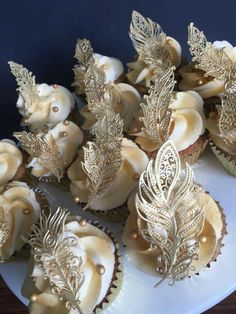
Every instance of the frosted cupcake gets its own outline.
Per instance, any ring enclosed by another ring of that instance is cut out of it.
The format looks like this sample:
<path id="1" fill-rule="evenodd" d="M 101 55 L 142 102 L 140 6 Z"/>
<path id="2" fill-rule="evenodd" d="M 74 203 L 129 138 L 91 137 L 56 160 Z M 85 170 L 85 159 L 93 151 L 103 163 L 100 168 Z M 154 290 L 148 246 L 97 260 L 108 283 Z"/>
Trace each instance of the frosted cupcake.
<path id="1" fill-rule="evenodd" d="M 188 29 L 188 43 L 190 47 L 190 52 L 192 56 L 192 63 L 183 67 L 179 71 L 183 79 L 179 84 L 179 88 L 184 91 L 189 89 L 194 90 L 200 94 L 204 98 L 209 98 L 220 95 L 225 89 L 226 75 L 233 67 L 236 60 L 236 48 L 226 41 L 220 41 L 208 42 L 204 34 L 191 23 Z M 220 98 L 211 99 L 210 103 L 220 103 Z"/>
<path id="2" fill-rule="evenodd" d="M 13 74 L 16 78 L 19 93 L 19 97 L 17 101 L 17 107 L 22 117 L 22 126 L 27 126 L 31 132 L 37 132 L 38 130 L 51 129 L 61 122 L 68 118 L 74 107 L 74 97 L 67 89 L 62 86 L 56 84 L 52 85 L 49 85 L 45 83 L 41 84 L 37 84 L 35 78 L 32 73 L 25 68 L 23 66 L 13 62 L 9 62 L 10 67 Z"/>
<path id="3" fill-rule="evenodd" d="M 218 204 L 201 188 L 195 185 L 192 169 L 186 164 L 185 176 L 181 175 L 181 162 L 177 151 L 170 141 L 167 141 L 159 151 L 155 161 L 151 160 L 146 170 L 141 176 L 139 183 L 139 190 L 136 195 L 131 197 L 128 204 L 130 213 L 124 229 L 123 240 L 126 247 L 126 253 L 129 261 L 142 271 L 160 278 L 156 285 L 158 285 L 165 279 L 169 280 L 171 284 L 199 272 L 217 258 L 220 253 L 223 238 L 226 232 L 226 226 L 224 214 Z"/>
<path id="4" fill-rule="evenodd" d="M 181 62 L 181 45 L 173 38 L 168 36 L 164 33 L 159 25 L 148 18 L 144 18 L 140 13 L 133 11 L 132 16 L 132 21 L 130 27 L 130 37 L 134 47 L 138 55 L 137 60 L 128 64 L 130 70 L 127 75 L 129 81 L 138 88 L 140 92 L 145 93 L 150 86 L 152 81 L 155 77 L 163 74 L 170 66 L 174 66 L 177 68 Z"/>
<path id="5" fill-rule="evenodd" d="M 4 139 L 0 141 L 0 166 L 1 170 L 0 175 L 0 187 L 13 180 L 19 180 L 23 178 L 25 174 L 25 168 L 23 155 L 21 151 L 17 147 L 14 141 L 6 139 Z"/>
<path id="6" fill-rule="evenodd" d="M 222 106 L 217 106 L 217 110 L 210 112 L 209 117 L 207 120 L 207 127 L 209 131 L 210 141 L 210 145 L 214 153 L 218 159 L 222 164 L 227 171 L 236 177 L 236 127 L 235 123 L 236 119 L 236 96 L 235 91 L 226 90 L 226 92 L 222 96 Z"/>
<path id="7" fill-rule="evenodd" d="M 29 161 L 27 167 L 31 169 L 31 174 L 35 177 L 46 182 L 53 181 L 60 181 L 63 176 L 65 171 L 74 159 L 76 156 L 79 145 L 83 142 L 83 134 L 77 125 L 70 121 L 66 120 L 57 125 L 53 129 L 49 130 L 46 134 L 42 133 L 35 135 L 31 133 L 23 132 L 14 133 L 15 137 L 20 141 L 23 147 L 29 155 Z"/>
<path id="8" fill-rule="evenodd" d="M 168 139 L 172 140 L 180 154 L 182 160 L 190 164 L 195 163 L 203 152 L 207 143 L 207 138 L 205 134 L 205 118 L 203 108 L 203 101 L 199 94 L 194 91 L 180 92 L 173 92 L 174 86 L 175 85 L 173 68 L 169 68 L 164 75 L 155 79 L 154 83 L 150 89 L 149 95 L 144 96 L 145 103 L 141 104 L 142 110 L 134 122 L 129 134 L 135 136 L 135 141 L 149 156 L 154 158 L 161 145 Z"/>
<path id="9" fill-rule="evenodd" d="M 121 261 L 118 252 L 117 245 L 112 239 L 110 235 L 105 231 L 85 220 L 71 217 L 68 222 L 68 212 L 59 208 L 55 214 L 50 214 L 47 218 L 44 213 L 40 219 L 40 225 L 33 228 L 32 236 L 30 240 L 30 244 L 32 248 L 32 257 L 30 261 L 28 273 L 22 289 L 23 295 L 30 299 L 29 309 L 29 313 L 51 313 L 73 314 L 80 313 L 87 314 L 94 313 L 109 306 L 118 293 L 122 283 Z"/>
<path id="10" fill-rule="evenodd" d="M 14 181 L 0 188 L 0 262 L 3 262 L 9 259 L 14 253 L 18 253 L 23 247 L 25 243 L 23 238 L 27 239 L 32 226 L 38 219 L 41 206 L 45 206 L 45 200 L 40 192 L 32 189 L 26 184 L 27 183 Z"/>

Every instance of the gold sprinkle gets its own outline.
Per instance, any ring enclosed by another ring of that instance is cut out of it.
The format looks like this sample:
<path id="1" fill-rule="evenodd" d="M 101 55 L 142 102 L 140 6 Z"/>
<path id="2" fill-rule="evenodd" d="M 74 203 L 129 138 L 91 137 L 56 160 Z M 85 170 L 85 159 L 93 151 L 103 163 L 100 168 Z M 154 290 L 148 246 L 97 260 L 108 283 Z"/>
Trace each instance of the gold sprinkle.
<path id="1" fill-rule="evenodd" d="M 134 173 L 133 178 L 133 180 L 138 181 L 140 177 L 141 176 L 137 173 Z"/>
<path id="2" fill-rule="evenodd" d="M 53 88 L 58 88 L 58 85 L 57 84 L 53 84 Z"/>
<path id="3" fill-rule="evenodd" d="M 136 240 L 138 237 L 138 232 L 135 231 L 130 234 L 130 238 L 133 240 Z"/>
<path id="4" fill-rule="evenodd" d="M 28 124 L 28 119 L 24 119 L 23 122 L 26 124 Z"/>
<path id="5" fill-rule="evenodd" d="M 200 240 L 202 243 L 206 243 L 207 241 L 207 237 L 206 236 L 202 236 L 201 235 Z"/>
<path id="6" fill-rule="evenodd" d="M 173 40 L 172 39 L 168 39 L 167 42 L 168 44 L 172 44 L 173 42 Z"/>
<path id="7" fill-rule="evenodd" d="M 83 218 L 79 221 L 79 225 L 83 227 L 87 225 L 87 220 L 84 218 Z"/>
<path id="8" fill-rule="evenodd" d="M 199 86 L 203 84 L 203 81 L 202 80 L 198 80 L 198 82 L 197 82 Z"/>
<path id="9" fill-rule="evenodd" d="M 136 128 L 133 128 L 132 132 L 137 133 L 138 132 L 138 128 L 134 127 Z"/>
<path id="10" fill-rule="evenodd" d="M 110 67 L 106 64 L 104 64 L 101 66 L 103 70 L 109 69 L 107 68 Z"/>
<path id="11" fill-rule="evenodd" d="M 69 126 L 69 121 L 67 120 L 65 120 L 63 124 L 67 126 L 68 124 Z"/>
<path id="12" fill-rule="evenodd" d="M 74 201 L 77 203 L 81 202 L 80 201 L 80 199 L 77 195 L 75 198 L 74 196 Z"/>
<path id="13" fill-rule="evenodd" d="M 105 272 L 105 267 L 103 265 L 99 264 L 97 266 L 96 264 L 96 269 L 98 274 L 103 275 Z"/>
<path id="14" fill-rule="evenodd" d="M 30 213 L 30 210 L 29 209 L 25 209 L 23 212 L 25 213 L 23 214 L 27 214 L 26 215 Z"/>
<path id="15" fill-rule="evenodd" d="M 55 107 L 52 108 L 52 109 L 54 112 L 58 112 L 59 110 L 59 108 L 55 106 Z"/>
<path id="16" fill-rule="evenodd" d="M 35 294 L 31 294 L 30 297 L 31 302 L 35 302 L 37 299 L 37 294 L 33 293 Z"/>
<path id="17" fill-rule="evenodd" d="M 62 131 L 62 136 L 65 137 L 69 136 L 68 135 L 68 133 L 64 131 L 63 133 Z"/>

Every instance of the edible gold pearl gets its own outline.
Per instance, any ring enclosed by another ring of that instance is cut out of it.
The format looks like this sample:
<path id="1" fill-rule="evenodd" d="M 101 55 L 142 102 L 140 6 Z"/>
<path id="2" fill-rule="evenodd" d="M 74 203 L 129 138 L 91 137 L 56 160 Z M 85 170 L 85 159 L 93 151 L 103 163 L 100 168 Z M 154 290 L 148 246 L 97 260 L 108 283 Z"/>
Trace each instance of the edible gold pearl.
<path id="1" fill-rule="evenodd" d="M 24 215 L 25 213 L 26 215 L 30 213 L 29 209 L 25 209 L 24 211 Z"/>
<path id="2" fill-rule="evenodd" d="M 83 227 L 87 225 L 87 220 L 83 218 L 79 221 L 79 225 Z"/>
<path id="3" fill-rule="evenodd" d="M 202 85 L 203 83 L 203 81 L 202 80 L 198 80 L 198 85 Z"/>
<path id="4" fill-rule="evenodd" d="M 59 86 L 57 84 L 53 84 L 53 88 L 57 88 Z"/>
<path id="5" fill-rule="evenodd" d="M 55 106 L 55 107 L 52 108 L 52 109 L 54 112 L 58 112 L 59 110 L 59 108 Z"/>
<path id="6" fill-rule="evenodd" d="M 108 69 L 108 65 L 107 64 L 103 64 L 105 65 L 102 65 L 103 70 L 104 70 Z"/>
<path id="7" fill-rule="evenodd" d="M 105 272 L 105 267 L 102 265 L 98 264 L 97 266 L 96 264 L 96 269 L 98 274 L 103 275 Z"/>
<path id="8" fill-rule="evenodd" d="M 207 241 L 207 237 L 206 236 L 202 236 L 201 235 L 200 240 L 202 243 L 206 243 Z"/>
<path id="9" fill-rule="evenodd" d="M 141 176 L 137 173 L 136 172 L 133 176 L 133 180 L 138 181 L 140 177 Z"/>
<path id="10" fill-rule="evenodd" d="M 31 302 L 35 302 L 37 299 L 37 294 L 32 294 L 30 297 Z"/>
<path id="11" fill-rule="evenodd" d="M 27 124 L 28 124 L 28 119 L 24 119 L 24 123 Z"/>
<path id="12" fill-rule="evenodd" d="M 138 232 L 135 231 L 130 234 L 130 238 L 133 240 L 136 240 L 138 237 Z"/>
<path id="13" fill-rule="evenodd" d="M 74 196 L 74 201 L 77 203 L 81 202 L 80 201 L 80 199 L 77 195 L 75 198 Z"/>
<path id="14" fill-rule="evenodd" d="M 65 137 L 69 136 L 68 135 L 68 133 L 64 131 L 63 133 L 62 131 L 62 136 Z"/>
<path id="15" fill-rule="evenodd" d="M 63 301 L 63 297 L 59 297 L 59 300 L 62 301 Z"/>
<path id="16" fill-rule="evenodd" d="M 65 120 L 64 123 L 64 125 L 67 125 L 65 126 L 69 125 L 69 121 L 67 120 Z"/>
<path id="17" fill-rule="evenodd" d="M 168 39 L 167 42 L 168 44 L 172 44 L 173 40 L 172 39 Z"/>

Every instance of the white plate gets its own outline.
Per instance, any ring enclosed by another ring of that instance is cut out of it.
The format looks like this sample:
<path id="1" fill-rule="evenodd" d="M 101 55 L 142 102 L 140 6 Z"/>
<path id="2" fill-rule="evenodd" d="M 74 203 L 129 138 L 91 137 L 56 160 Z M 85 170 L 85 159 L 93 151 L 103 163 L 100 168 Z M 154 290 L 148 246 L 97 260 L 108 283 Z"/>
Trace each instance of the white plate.
<path id="1" fill-rule="evenodd" d="M 236 238 L 236 178 L 226 173 L 210 151 L 194 166 L 196 181 L 203 185 L 208 192 L 217 200 L 218 200 L 224 209 L 226 216 L 228 225 L 227 229 L 228 233 L 224 240 L 225 245 L 222 249 L 222 255 L 219 256 L 217 262 L 211 264 L 211 268 L 206 268 L 200 272 L 200 276 L 196 276 L 177 283 L 172 287 L 168 286 L 168 282 L 164 282 L 160 287 L 154 288 L 157 279 L 142 273 L 136 269 L 124 258 L 124 282 L 120 293 L 116 299 L 103 314 L 129 314 L 133 313 L 142 314 L 147 313 L 152 314 L 156 313 L 169 314 L 198 314 L 206 310 L 222 300 L 236 289 L 236 269 L 235 265 L 236 257 L 236 250 L 235 246 Z M 27 263 L 23 262 L 13 262 L 0 266 L 0 272 L 8 286 L 23 303 L 27 304 L 27 300 L 22 297 L 20 291 L 21 287 L 27 267 Z M 68 208 L 80 215 L 81 213 L 70 197 L 69 193 L 63 192 L 52 186 L 40 185 L 48 197 L 52 207 L 63 206 Z M 103 223 L 111 229 L 118 238 L 121 232 L 121 227 L 113 224 Z M 87 213 L 83 215 L 89 217 Z"/>

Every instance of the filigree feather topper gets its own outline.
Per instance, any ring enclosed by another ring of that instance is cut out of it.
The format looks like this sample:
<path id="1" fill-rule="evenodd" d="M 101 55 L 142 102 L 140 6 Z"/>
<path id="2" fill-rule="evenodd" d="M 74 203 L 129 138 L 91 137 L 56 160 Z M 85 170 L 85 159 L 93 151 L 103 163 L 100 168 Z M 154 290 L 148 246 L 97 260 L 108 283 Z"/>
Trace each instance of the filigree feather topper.
<path id="1" fill-rule="evenodd" d="M 197 189 L 194 181 L 193 172 L 187 163 L 184 176 L 181 175 L 181 161 L 178 153 L 172 142 L 167 141 L 160 149 L 156 157 L 155 161 L 151 160 L 148 165 L 147 170 L 141 175 L 139 183 L 139 191 L 136 196 L 136 206 L 139 217 L 146 222 L 146 229 L 140 230 L 144 239 L 150 243 L 150 249 L 157 251 L 157 272 L 162 278 L 157 285 L 161 283 L 166 277 L 171 279 L 170 284 L 183 279 L 189 275 L 190 270 L 193 270 L 192 265 L 193 260 L 198 257 L 199 244 L 197 239 L 203 228 L 205 217 L 203 208 L 199 204 Z"/>
<path id="2" fill-rule="evenodd" d="M 65 163 L 60 153 L 56 144 L 50 144 L 46 139 L 32 133 L 28 132 L 15 132 L 14 135 L 21 143 L 24 149 L 29 153 L 32 158 L 37 158 L 37 163 L 48 170 L 52 175 L 56 177 L 59 182 L 63 175 Z"/>
<path id="3" fill-rule="evenodd" d="M 205 76 L 211 76 L 216 79 L 224 80 L 233 67 L 235 66 L 231 60 L 225 52 L 223 48 L 220 49 L 213 46 L 212 42 L 208 42 L 203 32 L 198 29 L 193 23 L 190 23 L 188 30 L 188 41 L 190 52 L 192 56 L 192 60 L 197 63 L 194 65 L 205 72 Z"/>
<path id="4" fill-rule="evenodd" d="M 140 119 L 144 125 L 143 129 L 153 141 L 155 141 L 161 145 L 164 141 L 168 139 L 169 135 L 171 119 L 171 114 L 170 105 L 173 95 L 173 91 L 175 84 L 174 75 L 174 71 L 175 67 L 171 67 L 161 76 L 155 78 L 154 83 L 149 90 L 149 94 L 144 96 L 146 100 L 146 104 L 143 103 L 141 104 L 143 115 Z"/>
<path id="5" fill-rule="evenodd" d="M 31 107 L 34 106 L 34 107 L 39 106 L 39 98 L 37 90 L 37 86 L 36 82 L 35 77 L 32 73 L 21 65 L 16 63 L 12 61 L 11 61 L 7 63 L 9 63 L 11 70 L 12 73 L 15 77 L 18 85 L 17 89 L 24 99 L 25 101 L 24 107 L 25 107 L 26 114 L 29 114 Z"/>
<path id="6" fill-rule="evenodd" d="M 80 271 L 82 261 L 80 256 L 74 255 L 73 250 L 78 244 L 77 238 L 73 236 L 69 236 L 63 237 L 66 220 L 69 214 L 68 211 L 59 207 L 54 214 L 51 210 L 47 216 L 45 212 L 42 213 L 38 224 L 32 226 L 32 232 L 30 240 L 28 241 L 32 249 L 32 253 L 35 261 L 43 271 L 44 278 L 48 280 L 52 286 L 52 292 L 64 300 L 67 309 L 73 308 L 74 309 L 81 313 L 79 295 L 80 297 L 80 289 L 84 281 L 84 274 Z"/>
<path id="7" fill-rule="evenodd" d="M 136 11 L 133 11 L 132 16 L 132 20 L 130 26 L 130 32 L 129 34 L 132 41 L 134 47 L 137 52 L 142 60 L 147 64 L 159 68 L 159 70 L 166 69 L 171 65 L 170 60 L 170 55 L 168 50 L 166 46 L 166 34 L 162 30 L 159 24 L 154 22 L 148 18 L 144 18 L 141 14 Z"/>

